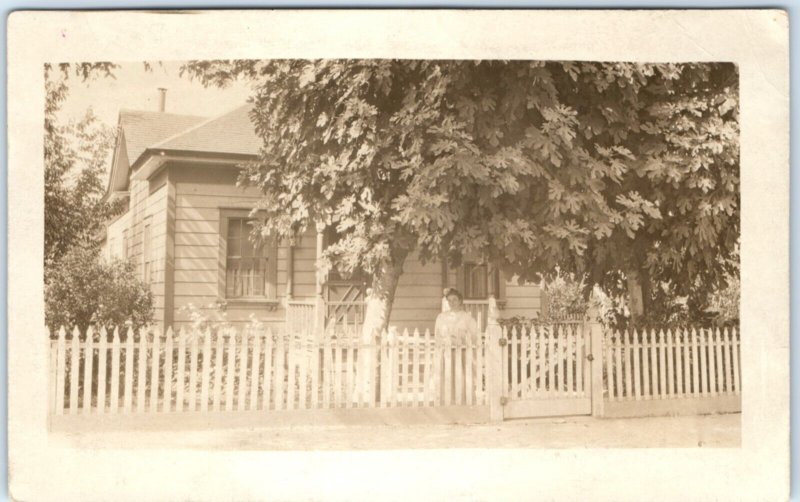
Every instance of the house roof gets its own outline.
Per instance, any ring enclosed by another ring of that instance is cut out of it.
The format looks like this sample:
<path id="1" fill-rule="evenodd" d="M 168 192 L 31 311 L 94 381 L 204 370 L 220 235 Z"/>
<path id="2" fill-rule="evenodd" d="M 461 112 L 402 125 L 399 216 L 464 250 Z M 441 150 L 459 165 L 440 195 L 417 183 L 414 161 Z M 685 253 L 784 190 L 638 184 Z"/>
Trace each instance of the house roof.
<path id="1" fill-rule="evenodd" d="M 119 114 L 119 126 L 122 130 L 124 135 L 124 146 L 129 162 L 133 163 L 144 153 L 146 149 L 159 142 L 191 127 L 205 120 L 205 117 L 157 112 L 126 110 L 121 110 Z"/>
<path id="2" fill-rule="evenodd" d="M 260 141 L 256 135 L 254 126 L 250 118 L 251 104 L 245 104 L 223 115 L 198 123 L 167 138 L 149 147 L 155 149 L 191 151 L 196 152 L 209 152 L 225 154 L 256 155 L 259 149 Z"/>

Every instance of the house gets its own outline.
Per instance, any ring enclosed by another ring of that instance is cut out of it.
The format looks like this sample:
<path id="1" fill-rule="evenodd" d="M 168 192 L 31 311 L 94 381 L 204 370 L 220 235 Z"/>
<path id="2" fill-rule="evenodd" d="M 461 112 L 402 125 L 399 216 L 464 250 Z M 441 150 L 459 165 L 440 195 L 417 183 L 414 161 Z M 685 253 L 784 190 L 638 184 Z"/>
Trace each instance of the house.
<path id="1" fill-rule="evenodd" d="M 316 324 L 357 326 L 363 315 L 363 301 L 367 286 L 360 277 L 344 279 L 334 272 L 324 277 L 316 271 L 316 257 L 332 237 L 330 231 L 314 228 L 292 246 L 282 245 L 255 248 L 247 238 L 247 214 L 259 197 L 258 189 L 237 187 L 238 164 L 256 156 L 260 145 L 249 117 L 249 105 L 245 105 L 213 118 L 157 112 L 124 110 L 119 113 L 118 132 L 106 198 L 126 200 L 126 211 L 108 224 L 103 248 L 107 256 L 132 259 L 142 280 L 150 286 L 155 298 L 155 320 L 162 326 L 180 327 L 192 321 L 190 305 L 213 320 L 224 307 L 226 320 L 235 324 L 248 322 L 253 317 L 277 329 L 307 327 Z M 464 292 L 468 309 L 485 321 L 489 294 L 497 296 L 503 317 L 535 316 L 540 306 L 540 287 L 507 280 L 491 265 L 474 262 L 455 268 L 439 263 L 423 264 L 413 255 L 406 261 L 389 322 L 401 328 L 432 328 L 437 314 L 441 311 L 443 287 L 454 286 Z"/>

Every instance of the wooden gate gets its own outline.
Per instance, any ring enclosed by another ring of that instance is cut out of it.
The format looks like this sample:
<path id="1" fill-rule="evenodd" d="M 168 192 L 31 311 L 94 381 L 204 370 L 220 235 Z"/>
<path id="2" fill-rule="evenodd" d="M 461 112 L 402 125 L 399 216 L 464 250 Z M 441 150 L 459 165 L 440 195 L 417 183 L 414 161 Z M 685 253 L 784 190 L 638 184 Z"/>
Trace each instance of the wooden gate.
<path id="1" fill-rule="evenodd" d="M 503 418 L 513 418 L 576 415 L 591 415 L 592 409 L 590 339 L 583 323 L 572 321 L 558 324 L 503 327 L 500 339 L 502 366 L 502 390 Z"/>

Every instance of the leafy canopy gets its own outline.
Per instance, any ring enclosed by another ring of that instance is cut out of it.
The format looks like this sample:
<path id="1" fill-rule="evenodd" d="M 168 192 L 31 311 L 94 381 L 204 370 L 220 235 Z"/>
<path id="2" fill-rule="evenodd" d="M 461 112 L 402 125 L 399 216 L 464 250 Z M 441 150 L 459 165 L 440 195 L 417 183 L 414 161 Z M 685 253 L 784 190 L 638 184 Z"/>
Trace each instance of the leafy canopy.
<path id="1" fill-rule="evenodd" d="M 445 256 L 456 263 L 468 253 L 501 263 L 506 271 L 531 280 L 559 266 L 566 272 L 588 273 L 591 282 L 614 290 L 623 274 L 636 270 L 648 281 L 672 283 L 679 295 L 723 284 L 739 234 L 738 111 L 738 72 L 732 64 L 648 64 L 518 61 L 278 60 L 272 61 L 206 61 L 189 63 L 182 70 L 207 85 L 224 85 L 239 77 L 257 82 L 252 118 L 263 145 L 259 157 L 243 171 L 242 182 L 262 188 L 263 236 L 292 237 L 317 221 L 335 224 L 343 238 L 327 252 L 340 267 L 351 270 L 358 266 L 379 274 L 383 263 L 399 261 L 412 249 L 424 260 Z"/>

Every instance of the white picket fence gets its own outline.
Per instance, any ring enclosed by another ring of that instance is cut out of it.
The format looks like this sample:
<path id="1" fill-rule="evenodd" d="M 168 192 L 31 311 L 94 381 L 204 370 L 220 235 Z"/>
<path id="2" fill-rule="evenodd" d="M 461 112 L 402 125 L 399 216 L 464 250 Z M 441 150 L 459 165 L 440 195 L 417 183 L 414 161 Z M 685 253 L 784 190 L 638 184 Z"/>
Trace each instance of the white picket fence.
<path id="1" fill-rule="evenodd" d="M 604 346 L 605 416 L 713 411 L 741 411 L 740 339 L 737 330 L 685 329 L 618 333 L 605 333 Z"/>
<path id="2" fill-rule="evenodd" d="M 430 331 L 384 332 L 371 343 L 363 343 L 355 339 L 327 339 L 320 343 L 303 336 L 286 337 L 268 330 L 234 330 L 161 332 L 157 329 L 114 331 L 88 331 L 84 336 L 75 329 L 70 335 L 62 328 L 51 342 L 52 414 L 182 413 L 186 412 L 276 410 L 485 404 L 483 364 L 484 348 L 482 342 L 469 340 L 458 342 L 435 340 Z"/>
<path id="3" fill-rule="evenodd" d="M 50 409 L 52 415 L 112 415 L 370 408 L 423 407 L 485 407 L 490 420 L 516 417 L 591 414 L 598 416 L 638 416 L 741 411 L 740 341 L 737 330 L 695 330 L 606 333 L 598 323 L 574 320 L 551 325 L 500 326 L 491 318 L 484 333 L 474 339 L 436 337 L 428 330 L 385 331 L 366 343 L 353 336 L 322 336 L 322 341 L 305 333 L 288 336 L 268 330 L 247 329 L 187 330 L 162 332 L 157 329 L 71 332 L 61 329 L 50 343 Z"/>

